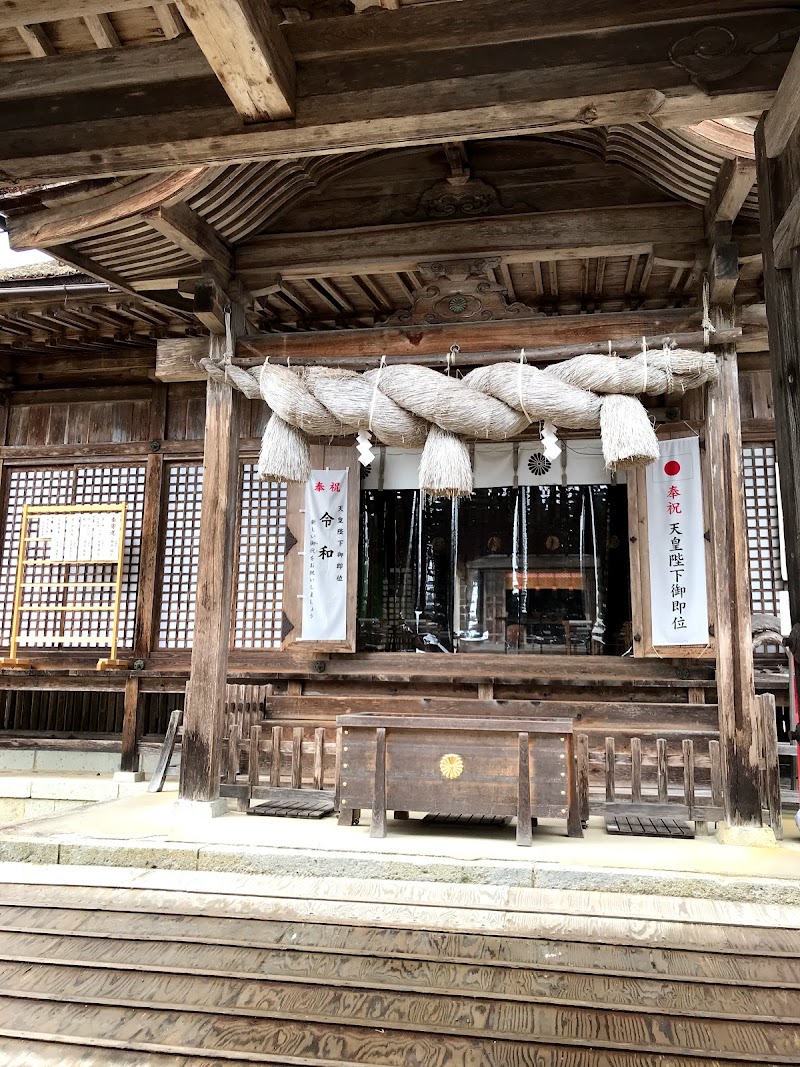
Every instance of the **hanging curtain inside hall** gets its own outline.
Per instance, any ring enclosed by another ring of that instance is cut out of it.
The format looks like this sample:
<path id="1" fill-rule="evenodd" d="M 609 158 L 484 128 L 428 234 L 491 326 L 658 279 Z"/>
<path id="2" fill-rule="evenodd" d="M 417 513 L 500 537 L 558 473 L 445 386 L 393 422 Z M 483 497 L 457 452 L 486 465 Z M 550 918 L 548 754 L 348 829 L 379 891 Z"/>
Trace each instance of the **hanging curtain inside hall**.
<path id="1" fill-rule="evenodd" d="M 358 642 L 361 650 L 391 651 L 598 654 L 622 654 L 630 645 L 630 587 L 628 567 L 626 490 L 624 485 L 527 485 L 478 489 L 466 500 L 433 499 L 415 489 L 362 491 Z"/>

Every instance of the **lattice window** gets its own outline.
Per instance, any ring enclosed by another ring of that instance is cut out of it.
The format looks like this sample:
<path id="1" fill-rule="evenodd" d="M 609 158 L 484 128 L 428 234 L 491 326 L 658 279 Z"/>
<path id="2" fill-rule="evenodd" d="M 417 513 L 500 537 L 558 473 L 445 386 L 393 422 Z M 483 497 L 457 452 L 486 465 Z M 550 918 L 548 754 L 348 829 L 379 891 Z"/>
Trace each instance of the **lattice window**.
<path id="1" fill-rule="evenodd" d="M 163 543 L 162 589 L 159 622 L 159 647 L 167 649 L 183 649 L 191 647 L 193 637 L 203 479 L 202 464 L 169 464 L 166 473 L 166 501 Z"/>
<path id="2" fill-rule="evenodd" d="M 751 605 L 753 611 L 779 616 L 779 592 L 782 588 L 780 548 L 780 517 L 778 503 L 775 449 L 772 444 L 748 444 L 743 447 L 743 466 L 751 583 Z"/>
<path id="3" fill-rule="evenodd" d="M 233 632 L 233 647 L 242 649 L 259 648 L 280 648 L 282 635 L 283 587 L 286 520 L 286 485 L 262 482 L 258 479 L 255 465 L 243 464 L 242 471 L 241 509 L 236 601 Z"/>
<path id="4" fill-rule="evenodd" d="M 140 465 L 117 465 L 44 468 L 10 469 L 7 478 L 6 502 L 2 552 L 0 556 L 0 636 L 5 647 L 9 642 L 23 504 L 40 505 L 108 503 L 128 502 L 122 592 L 118 638 L 120 648 L 132 648 L 139 573 L 145 473 L 145 467 Z M 58 647 L 58 637 L 64 631 L 85 639 L 82 643 L 89 647 L 103 647 L 108 642 L 92 639 L 92 634 L 103 627 L 93 612 L 78 613 L 63 613 L 66 617 L 62 619 L 54 614 L 42 613 L 36 643 Z M 112 568 L 94 567 L 76 569 L 79 573 L 69 576 L 76 581 L 104 581 L 112 577 Z M 36 599 L 41 605 L 63 603 L 63 591 L 55 590 Z M 32 575 L 33 580 L 42 580 L 44 576 Z"/>

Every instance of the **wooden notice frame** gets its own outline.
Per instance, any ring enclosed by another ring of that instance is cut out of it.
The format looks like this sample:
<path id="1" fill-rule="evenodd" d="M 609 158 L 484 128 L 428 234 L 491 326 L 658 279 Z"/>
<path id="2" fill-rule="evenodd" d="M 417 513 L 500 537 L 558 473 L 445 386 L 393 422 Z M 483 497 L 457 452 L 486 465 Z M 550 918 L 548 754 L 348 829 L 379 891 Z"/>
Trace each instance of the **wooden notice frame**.
<path id="1" fill-rule="evenodd" d="M 627 483 L 633 646 L 633 656 L 638 657 L 681 659 L 716 659 L 716 637 L 710 633 L 706 645 L 653 646 L 650 589 L 650 573 L 646 470 L 640 467 L 627 471 Z M 716 603 L 713 550 L 708 536 L 705 545 L 706 578 L 708 619 L 711 626 L 716 618 Z M 708 492 L 709 474 L 707 452 L 703 449 L 701 453 L 701 472 L 704 526 L 707 532 L 710 528 L 710 496 Z M 660 439 L 688 437 L 695 434 L 678 429 L 660 433 Z"/>
<path id="2" fill-rule="evenodd" d="M 0 660 L 0 668 L 13 669 L 30 669 L 33 664 L 18 657 L 21 616 L 28 613 L 60 614 L 93 612 L 111 615 L 111 623 L 107 633 L 83 637 L 60 636 L 56 643 L 70 645 L 101 644 L 107 636 L 110 649 L 110 657 L 98 659 L 97 670 L 127 669 L 130 664 L 117 660 L 118 634 L 123 573 L 127 503 L 116 504 L 56 505 L 23 505 L 16 574 L 9 653 L 8 657 Z M 119 514 L 119 530 L 115 555 L 106 558 L 86 559 L 51 559 L 29 555 L 29 545 L 42 539 L 30 537 L 30 520 L 48 515 L 93 514 L 114 513 Z M 43 590 L 63 592 L 65 598 L 69 596 L 71 590 L 82 589 L 112 590 L 112 602 L 93 603 L 82 600 L 78 603 L 61 603 L 29 604 L 23 603 L 25 590 Z M 61 568 L 91 567 L 110 566 L 115 567 L 114 578 L 107 581 L 84 581 L 70 580 L 61 576 Z M 57 567 L 59 576 L 36 581 L 25 581 L 27 571 L 34 567 L 42 569 Z"/>
<path id="3" fill-rule="evenodd" d="M 295 651 L 352 653 L 356 651 L 356 626 L 358 575 L 360 469 L 357 452 L 354 446 L 328 445 L 315 445 L 310 449 L 311 469 L 348 470 L 347 517 L 348 521 L 347 570 L 347 612 L 345 641 L 303 641 L 302 635 L 303 553 L 305 549 L 305 483 L 289 483 L 287 487 L 287 543 L 291 545 L 285 556 L 284 571 L 284 636 L 281 649 L 291 648 Z"/>

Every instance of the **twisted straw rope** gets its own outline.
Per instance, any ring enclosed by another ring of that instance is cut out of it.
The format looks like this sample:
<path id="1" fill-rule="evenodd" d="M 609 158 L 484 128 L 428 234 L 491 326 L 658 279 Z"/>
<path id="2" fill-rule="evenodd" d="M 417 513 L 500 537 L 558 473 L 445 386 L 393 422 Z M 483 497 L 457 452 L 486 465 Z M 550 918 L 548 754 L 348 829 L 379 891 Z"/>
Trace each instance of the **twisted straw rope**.
<path id="1" fill-rule="evenodd" d="M 549 421 L 564 429 L 600 430 L 608 469 L 646 465 L 659 457 L 656 437 L 646 412 L 635 396 L 687 391 L 715 378 L 716 362 L 714 354 L 666 348 L 629 358 L 584 354 L 543 369 L 515 363 L 498 363 L 474 369 L 459 380 L 419 365 L 394 365 L 363 373 L 340 369 L 312 368 L 292 369 L 268 363 L 249 371 L 229 363 L 224 368 L 205 358 L 200 364 L 215 381 L 227 380 L 250 398 L 263 397 L 273 412 L 266 431 L 259 470 L 262 476 L 273 480 L 306 480 L 308 445 L 303 436 L 348 436 L 369 428 L 384 445 L 414 449 L 435 440 L 438 450 L 452 437 L 463 439 L 502 441 L 520 435 L 532 422 Z M 426 486 L 442 492 L 464 492 L 462 487 Z M 428 434 L 433 426 L 444 433 Z"/>

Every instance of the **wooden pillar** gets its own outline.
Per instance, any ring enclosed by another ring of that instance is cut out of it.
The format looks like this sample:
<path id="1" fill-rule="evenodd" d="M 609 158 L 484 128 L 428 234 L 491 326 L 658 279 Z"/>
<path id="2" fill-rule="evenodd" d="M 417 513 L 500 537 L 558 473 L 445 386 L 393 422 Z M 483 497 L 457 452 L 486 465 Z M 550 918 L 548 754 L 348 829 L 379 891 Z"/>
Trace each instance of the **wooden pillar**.
<path id="1" fill-rule="evenodd" d="M 139 678 L 135 675 L 131 675 L 126 681 L 125 687 L 120 769 L 123 774 L 137 774 L 139 770 L 138 741 L 140 730 L 140 718 L 139 714 L 140 704 L 142 698 L 139 691 Z"/>
<path id="2" fill-rule="evenodd" d="M 228 384 L 209 381 L 207 385 L 202 509 L 201 513 L 195 618 L 190 677 L 186 691 L 179 795 L 182 800 L 212 802 L 219 797 L 223 719 L 229 650 L 237 505 L 240 417 L 240 396 Z M 223 338 L 211 337 L 211 358 L 221 354 Z"/>
<path id="3" fill-rule="evenodd" d="M 712 543 L 716 600 L 715 630 L 717 651 L 717 680 L 726 823 L 733 826 L 761 826 L 761 808 L 759 786 L 759 733 L 752 658 L 749 555 L 743 486 L 737 356 L 735 346 L 728 345 L 718 349 L 719 381 L 709 388 L 706 433 L 711 482 Z M 725 329 L 733 323 L 733 307 L 714 311 L 717 329 Z"/>
<path id="4" fill-rule="evenodd" d="M 158 588 L 158 559 L 160 524 L 163 487 L 163 455 L 160 450 L 165 433 L 166 407 L 166 386 L 156 383 L 153 392 L 150 423 L 151 448 L 157 449 L 147 459 L 145 480 L 133 653 L 135 670 L 145 666 L 152 649 Z M 133 678 L 126 683 L 120 772 L 135 773 L 139 771 L 138 741 L 142 731 L 141 713 L 142 703 L 137 679 Z M 128 692 L 128 683 L 135 681 L 135 694 Z"/>
<path id="5" fill-rule="evenodd" d="M 800 464 L 796 458 L 800 438 L 800 248 L 800 235 L 792 219 L 800 217 L 800 132 L 796 129 L 778 157 L 768 157 L 764 118 L 756 130 L 756 147 L 764 280 L 775 413 L 777 454 L 780 478 L 790 610 L 794 625 L 790 639 L 793 655 L 800 658 Z M 783 233 L 794 233 L 794 237 L 780 243 L 786 246 L 787 266 L 778 269 L 775 252 L 775 233 L 781 221 Z M 793 105 L 795 127 L 800 116 L 800 104 L 795 94 Z M 786 124 L 791 129 L 791 115 Z"/>

